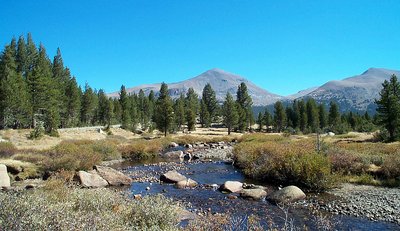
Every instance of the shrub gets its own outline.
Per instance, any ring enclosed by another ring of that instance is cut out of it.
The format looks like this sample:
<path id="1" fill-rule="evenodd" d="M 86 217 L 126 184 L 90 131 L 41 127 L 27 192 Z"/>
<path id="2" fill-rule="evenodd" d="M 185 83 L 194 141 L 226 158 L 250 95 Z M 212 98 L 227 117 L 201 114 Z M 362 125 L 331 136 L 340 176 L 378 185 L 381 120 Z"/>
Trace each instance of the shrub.
<path id="1" fill-rule="evenodd" d="M 4 158 L 9 157 L 15 154 L 17 150 L 17 148 L 10 142 L 0 142 L 0 158 Z"/>
<path id="2" fill-rule="evenodd" d="M 119 150 L 124 158 L 141 159 L 146 159 L 154 157 L 163 149 L 167 146 L 168 142 L 166 139 L 159 139 L 147 140 L 139 139 L 131 142 L 130 144 L 126 145 L 120 147 Z"/>
<path id="3" fill-rule="evenodd" d="M 101 154 L 95 152 L 90 148 L 85 147 L 87 146 L 82 145 L 78 145 L 74 143 L 62 142 L 54 148 L 48 152 L 49 158 L 44 164 L 45 169 L 51 171 L 56 171 L 61 169 L 68 170 L 90 170 L 93 166 L 98 164 L 101 162 L 102 158 Z"/>
<path id="4" fill-rule="evenodd" d="M 177 220 L 177 212 L 180 208 L 167 199 L 162 196 L 146 197 L 139 201 L 133 201 L 115 191 L 108 189 L 89 189 L 69 188 L 58 181 L 52 180 L 50 186 L 46 185 L 44 189 L 38 189 L 33 191 L 11 192 L 0 192 L 0 203 L 3 207 L 0 211 L 0 226 L 5 230 L 118 230 L 176 230 Z"/>
<path id="5" fill-rule="evenodd" d="M 115 142 L 109 141 L 105 140 L 107 141 L 101 140 L 103 141 L 97 141 L 92 144 L 91 147 L 95 153 L 100 153 L 102 157 L 102 160 L 110 160 L 121 159 L 121 154 L 118 152 L 116 143 Z"/>
<path id="6" fill-rule="evenodd" d="M 331 165 L 327 157 L 321 154 L 315 152 L 315 144 L 307 140 L 297 141 L 291 141 L 287 139 L 278 139 L 280 142 L 272 142 L 246 141 L 239 144 L 234 148 L 234 159 L 237 165 L 242 168 L 245 174 L 251 177 L 283 184 L 295 184 L 310 190 L 318 191 L 322 191 L 332 186 L 336 178 L 331 173 Z"/>
<path id="7" fill-rule="evenodd" d="M 361 174 L 365 170 L 367 166 L 363 163 L 363 159 L 360 156 L 353 152 L 342 149 L 334 148 L 332 148 L 327 151 L 328 155 L 328 157 L 332 165 L 332 169 L 333 171 L 342 173 L 347 175 L 352 174 Z"/>
<path id="8" fill-rule="evenodd" d="M 400 177 L 400 152 L 389 155 L 384 159 L 384 162 L 382 166 L 383 173 L 384 173 L 386 177 L 391 178 L 396 178 Z"/>
<path id="9" fill-rule="evenodd" d="M 44 123 L 42 121 L 38 121 L 35 127 L 30 133 L 29 137 L 27 138 L 32 139 L 39 139 L 43 136 L 45 132 Z"/>
<path id="10" fill-rule="evenodd" d="M 15 175 L 15 179 L 20 180 L 22 180 L 36 178 L 42 175 L 42 173 L 37 165 L 32 163 L 20 161 L 19 160 L 7 159 L 2 159 L 4 160 L 0 160 L 0 164 L 1 163 L 7 166 L 8 170 L 11 174 Z"/>

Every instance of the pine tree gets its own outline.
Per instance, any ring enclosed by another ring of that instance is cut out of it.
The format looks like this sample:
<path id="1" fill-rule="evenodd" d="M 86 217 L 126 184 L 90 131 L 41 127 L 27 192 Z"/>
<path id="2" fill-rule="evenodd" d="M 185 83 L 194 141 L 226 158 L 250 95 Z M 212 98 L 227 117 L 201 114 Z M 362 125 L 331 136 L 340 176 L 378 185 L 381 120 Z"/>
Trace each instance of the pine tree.
<path id="1" fill-rule="evenodd" d="M 122 108 L 118 98 L 114 98 L 112 101 L 113 107 L 113 122 L 117 124 L 121 124 L 122 122 Z"/>
<path id="2" fill-rule="evenodd" d="M 120 91 L 119 96 L 119 100 L 121 107 L 121 125 L 123 129 L 129 129 L 130 127 L 131 120 L 130 113 L 130 105 L 127 92 L 126 93 L 126 89 L 124 85 L 122 85 Z"/>
<path id="3" fill-rule="evenodd" d="M 20 36 L 18 40 L 16 60 L 17 68 L 17 72 L 19 72 L 25 78 L 28 70 L 28 58 L 27 49 L 24 38 L 23 36 Z"/>
<path id="4" fill-rule="evenodd" d="M 31 117 L 34 126 L 35 119 L 45 120 L 45 128 L 47 133 L 53 134 L 58 127 L 60 122 L 60 117 L 57 99 L 59 98 L 59 93 L 52 78 L 51 63 L 48 57 L 45 49 L 42 43 L 39 48 L 39 52 L 36 60 L 33 67 L 32 71 L 28 73 L 27 79 L 29 87 L 30 96 L 32 109 L 31 110 L 32 114 Z"/>
<path id="5" fill-rule="evenodd" d="M 385 80 L 383 84 L 382 83 L 383 88 L 380 93 L 380 99 L 376 100 L 378 117 L 378 121 L 380 125 L 387 129 L 389 133 L 389 141 L 394 141 L 400 138 L 400 84 L 396 76 L 392 75 L 389 81 Z"/>
<path id="6" fill-rule="evenodd" d="M 30 123 L 29 99 L 27 93 L 27 87 L 25 82 L 20 72 L 17 71 L 17 67 L 15 59 L 15 48 L 8 44 L 5 49 L 0 58 L 0 127 L 3 128 L 11 127 L 12 128 L 20 128 L 29 127 Z"/>
<path id="7" fill-rule="evenodd" d="M 193 88 L 189 88 L 186 96 L 185 103 L 186 113 L 185 111 L 186 116 L 186 120 L 189 132 L 195 130 L 196 120 L 197 115 L 199 106 L 198 107 L 199 103 L 198 96 L 195 92 Z"/>
<path id="8" fill-rule="evenodd" d="M 71 78 L 69 70 L 65 69 L 64 66 L 62 58 L 60 49 L 58 47 L 56 56 L 54 56 L 52 68 L 53 80 L 55 87 L 54 91 L 56 91 L 55 93 L 58 97 L 54 100 L 56 101 L 60 116 L 61 127 L 65 127 L 67 124 L 67 104 L 66 91 L 68 86 L 68 82 Z"/>
<path id="9" fill-rule="evenodd" d="M 135 93 L 128 96 L 129 111 L 129 115 L 131 127 L 132 130 L 136 130 L 136 128 L 139 122 L 140 122 L 139 103 L 138 104 L 139 99 L 138 95 Z M 141 127 L 142 129 L 144 128 L 142 127 Z"/>
<path id="10" fill-rule="evenodd" d="M 286 118 L 287 120 L 285 110 L 283 105 L 282 102 L 278 101 L 274 104 L 274 117 L 275 129 L 277 132 L 281 132 L 285 128 Z"/>
<path id="11" fill-rule="evenodd" d="M 33 71 L 34 66 L 37 59 L 38 53 L 38 51 L 30 33 L 29 32 L 27 36 L 26 51 L 27 56 L 26 61 L 26 71 L 24 77 L 27 78 L 28 78 L 29 72 Z"/>
<path id="12" fill-rule="evenodd" d="M 341 121 L 341 117 L 339 111 L 338 105 L 335 102 L 331 101 L 330 104 L 328 118 L 328 125 L 332 131 L 335 131 L 335 127 L 336 128 L 340 125 Z"/>
<path id="13" fill-rule="evenodd" d="M 237 102 L 239 106 L 238 112 L 239 116 L 239 131 L 243 131 L 250 128 L 253 117 L 252 111 L 252 107 L 251 109 L 253 103 L 251 98 L 248 92 L 246 84 L 242 82 L 238 87 L 237 94 Z"/>
<path id="14" fill-rule="evenodd" d="M 322 129 L 326 128 L 328 124 L 327 117 L 327 113 L 324 105 L 323 104 L 319 104 L 318 106 L 319 120 L 319 124 L 320 122 L 319 126 L 321 130 Z"/>
<path id="15" fill-rule="evenodd" d="M 209 127 L 213 121 L 214 122 L 215 122 L 218 115 L 218 104 L 216 98 L 216 94 L 214 90 L 212 88 L 210 83 L 207 83 L 203 89 L 202 96 L 202 103 L 206 106 L 201 108 L 204 110 L 207 110 L 207 112 L 203 111 L 202 114 L 207 116 L 208 114 L 209 118 L 203 118 L 206 123 L 202 123 L 203 128 L 204 127 Z"/>
<path id="16" fill-rule="evenodd" d="M 97 100 L 95 94 L 95 93 L 88 83 L 86 83 L 81 102 L 81 122 L 83 126 L 93 125 L 93 120 L 95 117 L 96 110 L 97 104 Z"/>
<path id="17" fill-rule="evenodd" d="M 268 133 L 269 128 L 272 124 L 272 117 L 268 110 L 269 109 L 265 109 L 265 111 L 263 117 L 263 122 L 265 125 Z"/>
<path id="18" fill-rule="evenodd" d="M 307 123 L 311 132 L 317 132 L 320 124 L 319 123 L 319 117 L 317 105 L 314 99 L 310 98 L 307 101 L 306 105 L 307 115 Z"/>
<path id="19" fill-rule="evenodd" d="M 110 111 L 109 110 L 110 104 L 109 106 L 109 101 L 103 89 L 100 89 L 98 92 L 98 117 L 97 115 L 98 120 L 101 125 L 109 125 L 109 123 L 111 115 L 109 115 Z"/>
<path id="20" fill-rule="evenodd" d="M 223 105 L 222 110 L 223 121 L 224 125 L 228 128 L 228 134 L 229 136 L 233 128 L 237 125 L 239 117 L 237 111 L 237 105 L 238 105 L 233 99 L 232 95 L 228 92 L 225 98 L 225 101 Z"/>
<path id="21" fill-rule="evenodd" d="M 149 120 L 152 121 L 154 120 L 154 115 L 156 100 L 155 95 L 153 90 L 151 90 L 148 96 L 149 108 Z"/>
<path id="22" fill-rule="evenodd" d="M 181 130 L 186 121 L 185 110 L 185 97 L 183 93 L 181 93 L 179 98 L 175 100 L 174 109 L 174 111 L 176 122 L 175 122 L 178 127 L 179 130 Z"/>
<path id="23" fill-rule="evenodd" d="M 161 84 L 160 93 L 156 103 L 155 114 L 155 122 L 158 129 L 164 133 L 164 136 L 166 136 L 168 131 L 172 126 L 174 121 L 173 104 L 168 92 L 168 88 L 167 84 L 163 83 Z"/>
<path id="24" fill-rule="evenodd" d="M 203 128 L 204 127 L 209 127 L 211 124 L 211 117 L 207 108 L 207 106 L 203 99 L 200 102 L 200 122 Z"/>
<path id="25" fill-rule="evenodd" d="M 263 116 L 261 112 L 260 113 L 259 111 L 257 120 L 258 128 L 259 132 L 263 131 L 262 130 L 263 124 Z"/>
<path id="26" fill-rule="evenodd" d="M 285 110 L 287 121 L 286 119 L 286 124 L 285 126 L 289 128 L 290 126 L 290 128 L 294 128 L 294 121 L 293 123 L 295 115 L 293 108 L 289 105 L 288 105 Z"/>
<path id="27" fill-rule="evenodd" d="M 81 104 L 82 92 L 77 83 L 75 78 L 71 78 L 68 82 L 65 94 L 66 96 L 66 119 L 67 117 L 66 126 L 69 127 L 74 127 L 79 125 L 80 119 Z M 69 72 L 68 68 L 66 72 Z"/>
<path id="28" fill-rule="evenodd" d="M 302 100 L 298 102 L 299 112 L 299 126 L 302 133 L 306 132 L 306 128 L 308 127 L 307 121 L 308 122 L 307 114 L 306 105 L 304 101 L 305 100 Z"/>

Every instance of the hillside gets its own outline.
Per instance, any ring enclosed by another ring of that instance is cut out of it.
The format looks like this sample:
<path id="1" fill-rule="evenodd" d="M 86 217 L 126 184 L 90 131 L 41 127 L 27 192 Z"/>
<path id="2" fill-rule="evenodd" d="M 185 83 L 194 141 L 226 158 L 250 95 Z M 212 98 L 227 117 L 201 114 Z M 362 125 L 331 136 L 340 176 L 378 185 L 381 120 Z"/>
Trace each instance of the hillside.
<path id="1" fill-rule="evenodd" d="M 216 93 L 217 100 L 223 101 L 227 92 L 229 92 L 233 95 L 235 95 L 239 84 L 243 82 L 247 85 L 249 93 L 253 100 L 253 105 L 267 105 L 283 99 L 283 97 L 269 92 L 257 86 L 245 78 L 219 69 L 211 69 L 193 78 L 183 81 L 175 83 L 168 83 L 169 91 L 172 98 L 177 98 L 182 93 L 186 93 L 188 89 L 192 87 L 201 98 L 202 91 L 204 87 L 209 82 Z M 162 84 L 158 83 L 156 84 L 150 84 L 142 85 L 126 89 L 128 93 L 138 93 L 141 88 L 146 94 L 149 94 L 151 90 L 158 92 Z M 108 94 L 113 97 L 117 97 L 119 92 Z"/>
<path id="2" fill-rule="evenodd" d="M 374 101 L 379 97 L 379 93 L 382 88 L 383 81 L 389 79 L 391 75 L 395 74 L 396 76 L 400 76 L 400 71 L 392 70 L 381 68 L 371 68 L 360 75 L 350 77 L 337 81 L 330 81 L 313 91 L 305 95 L 304 97 L 311 97 L 315 99 L 319 102 L 323 102 L 328 103 L 332 100 L 336 101 L 339 105 L 342 111 L 346 111 L 350 110 L 355 111 L 363 111 L 367 110 L 370 112 L 374 112 L 376 107 Z"/>

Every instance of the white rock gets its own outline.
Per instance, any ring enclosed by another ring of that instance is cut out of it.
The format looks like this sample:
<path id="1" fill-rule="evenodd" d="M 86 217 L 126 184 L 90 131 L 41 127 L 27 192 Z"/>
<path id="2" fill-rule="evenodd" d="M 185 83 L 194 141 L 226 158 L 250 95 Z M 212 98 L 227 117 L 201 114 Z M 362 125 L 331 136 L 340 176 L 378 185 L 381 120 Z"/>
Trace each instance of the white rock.
<path id="1" fill-rule="evenodd" d="M 238 181 L 227 181 L 222 185 L 221 185 L 220 189 L 221 191 L 232 192 L 232 193 L 241 191 L 243 189 L 242 187 L 243 185 L 244 184 Z"/>
<path id="2" fill-rule="evenodd" d="M 0 164 L 0 187 L 10 187 L 10 178 L 7 172 L 7 168 L 4 164 Z"/>

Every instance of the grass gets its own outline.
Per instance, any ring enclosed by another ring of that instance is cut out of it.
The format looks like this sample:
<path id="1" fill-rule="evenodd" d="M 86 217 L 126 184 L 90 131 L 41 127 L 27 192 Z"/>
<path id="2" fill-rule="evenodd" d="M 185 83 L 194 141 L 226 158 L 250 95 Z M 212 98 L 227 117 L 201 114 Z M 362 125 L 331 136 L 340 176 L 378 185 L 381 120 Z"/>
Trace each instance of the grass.
<path id="1" fill-rule="evenodd" d="M 343 135 L 351 140 L 326 143 L 322 142 L 322 149 L 321 154 L 315 152 L 316 145 L 314 136 L 301 137 L 259 134 L 250 134 L 244 135 L 240 138 L 241 143 L 235 146 L 234 151 L 234 156 L 236 164 L 243 169 L 243 172 L 250 177 L 283 184 L 287 184 L 291 183 L 310 190 L 320 191 L 328 188 L 338 181 L 381 186 L 398 186 L 400 181 L 400 143 L 392 143 L 352 142 L 352 136 Z"/>
<path id="2" fill-rule="evenodd" d="M 3 207 L 0 211 L 0 227 L 5 230 L 46 230 L 50 229 L 55 230 L 176 230 L 178 222 L 178 213 L 182 209 L 170 200 L 160 195 L 158 196 L 145 197 L 141 200 L 137 201 L 129 199 L 128 197 L 110 189 L 82 189 L 75 187 L 67 187 L 62 181 L 55 179 L 48 181 L 45 187 L 37 190 L 17 192 L 0 192 L 0 203 Z"/>
<path id="3" fill-rule="evenodd" d="M 8 142 L 0 142 L 0 158 L 4 158 L 9 157 L 16 153 L 17 151 L 17 149 L 12 143 Z"/>
<path id="4" fill-rule="evenodd" d="M 315 143 L 309 140 L 293 140 L 280 136 L 267 136 L 258 134 L 256 135 L 248 135 L 244 136 L 241 143 L 235 146 L 234 151 L 234 159 L 237 165 L 241 168 L 246 175 L 254 178 L 281 184 L 294 184 L 305 189 L 316 191 L 322 191 L 333 186 L 335 181 L 335 177 L 331 172 L 331 165 L 328 158 L 324 155 L 315 152 Z"/>
<path id="5" fill-rule="evenodd" d="M 31 179 L 40 177 L 42 174 L 42 172 L 39 166 L 33 163 L 16 160 L 10 159 L 0 159 L 0 163 L 6 165 L 7 167 L 8 172 L 12 174 L 14 179 L 19 180 Z"/>
<path id="6" fill-rule="evenodd" d="M 147 159 L 155 157 L 159 152 L 168 146 L 169 142 L 167 139 L 163 138 L 158 138 L 160 139 L 155 139 L 149 140 L 139 139 L 131 141 L 129 144 L 119 147 L 119 151 L 121 152 L 123 158 L 138 159 Z"/>

